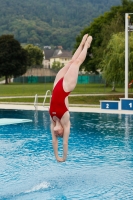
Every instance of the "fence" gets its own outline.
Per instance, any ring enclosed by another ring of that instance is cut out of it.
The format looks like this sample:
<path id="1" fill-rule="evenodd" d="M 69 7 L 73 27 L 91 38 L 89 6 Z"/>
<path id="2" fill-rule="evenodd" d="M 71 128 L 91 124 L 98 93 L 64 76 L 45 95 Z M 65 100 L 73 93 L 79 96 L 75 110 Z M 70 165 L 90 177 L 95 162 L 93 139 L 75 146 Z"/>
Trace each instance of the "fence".
<path id="1" fill-rule="evenodd" d="M 53 83 L 55 79 L 55 76 L 35 76 L 21 77 L 23 76 L 15 78 L 14 78 L 13 82 L 16 83 Z"/>
<path id="2" fill-rule="evenodd" d="M 78 83 L 82 84 L 82 83 L 84 84 L 87 83 L 85 84 L 90 83 L 105 83 L 105 82 L 102 77 L 101 75 L 79 75 L 78 78 Z"/>
<path id="3" fill-rule="evenodd" d="M 34 68 L 30 69 L 22 76 L 15 78 L 14 77 L 14 82 L 17 83 L 53 83 L 55 79 L 55 77 L 57 73 L 56 71 L 50 69 L 40 68 Z M 101 75 L 79 75 L 78 78 L 78 82 L 79 84 L 96 83 L 105 83 L 105 81 L 103 80 Z"/>
<path id="4" fill-rule="evenodd" d="M 23 76 L 15 78 L 14 77 L 14 82 L 17 83 L 53 83 L 55 79 L 55 76 L 34 76 L 30 75 L 32 76 L 26 76 L 28 77 Z M 86 75 L 88 76 L 79 75 L 78 78 L 78 83 L 80 84 L 95 83 L 105 83 L 105 82 L 102 78 L 101 76 L 97 75 Z"/>

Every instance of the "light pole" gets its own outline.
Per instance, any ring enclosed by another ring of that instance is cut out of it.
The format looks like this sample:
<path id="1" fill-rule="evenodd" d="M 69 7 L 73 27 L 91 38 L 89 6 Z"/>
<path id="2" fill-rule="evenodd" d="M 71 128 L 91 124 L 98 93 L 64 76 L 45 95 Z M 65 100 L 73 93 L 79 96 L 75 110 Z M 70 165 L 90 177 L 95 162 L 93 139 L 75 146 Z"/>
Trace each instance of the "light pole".
<path id="1" fill-rule="evenodd" d="M 126 13 L 125 14 L 125 98 L 128 98 L 128 74 L 129 60 L 129 31 L 133 31 L 133 26 L 129 24 L 130 16 L 132 14 L 133 14 L 133 13 Z"/>

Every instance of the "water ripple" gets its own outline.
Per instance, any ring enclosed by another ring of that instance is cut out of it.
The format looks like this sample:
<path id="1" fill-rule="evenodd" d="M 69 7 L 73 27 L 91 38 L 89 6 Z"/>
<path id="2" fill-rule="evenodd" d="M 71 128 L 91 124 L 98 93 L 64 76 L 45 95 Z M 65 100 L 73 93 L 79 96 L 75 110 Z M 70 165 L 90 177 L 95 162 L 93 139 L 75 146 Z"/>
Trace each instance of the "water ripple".
<path id="1" fill-rule="evenodd" d="M 59 163 L 55 160 L 52 145 L 52 139 L 50 131 L 49 113 L 39 111 L 35 113 L 32 111 L 0 111 L 0 116 L 7 118 L 13 116 L 16 118 L 26 118 L 34 120 L 31 124 L 26 124 L 10 125 L 1 127 L 0 132 L 0 199 L 21 200 L 29 200 L 33 199 L 38 200 L 42 199 L 49 200 L 71 199 L 75 200 L 92 199 L 101 200 L 116 199 L 132 199 L 133 195 L 132 187 L 133 183 L 133 116 L 124 115 L 108 114 L 82 113 L 71 113 L 71 122 L 72 126 L 69 141 L 69 147 L 68 158 L 65 163 Z M 59 140 L 59 154 L 62 155 L 62 139 Z"/>

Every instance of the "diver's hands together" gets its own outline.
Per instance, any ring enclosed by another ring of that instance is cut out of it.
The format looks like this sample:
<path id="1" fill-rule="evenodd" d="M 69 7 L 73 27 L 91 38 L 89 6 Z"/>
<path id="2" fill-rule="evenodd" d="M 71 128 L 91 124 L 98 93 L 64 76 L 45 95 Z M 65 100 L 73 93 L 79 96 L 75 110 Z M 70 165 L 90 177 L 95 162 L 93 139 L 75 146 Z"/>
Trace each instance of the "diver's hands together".
<path id="1" fill-rule="evenodd" d="M 65 159 L 61 157 L 57 157 L 57 161 L 60 162 L 65 162 Z"/>

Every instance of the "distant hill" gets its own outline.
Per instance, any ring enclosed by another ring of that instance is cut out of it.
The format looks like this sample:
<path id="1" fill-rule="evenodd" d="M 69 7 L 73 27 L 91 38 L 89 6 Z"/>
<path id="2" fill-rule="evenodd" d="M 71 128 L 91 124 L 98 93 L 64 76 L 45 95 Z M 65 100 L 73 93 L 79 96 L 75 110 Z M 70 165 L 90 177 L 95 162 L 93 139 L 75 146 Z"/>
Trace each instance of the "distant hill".
<path id="1" fill-rule="evenodd" d="M 107 11 L 113 6 L 119 5 L 121 4 L 121 0 L 77 0 L 19 0 L 0 0 L 0 35 L 5 34 L 13 34 L 17 40 L 22 43 L 30 43 L 41 46 L 48 46 L 52 45 L 57 46 L 59 45 L 66 49 L 72 49 L 75 39 L 75 38 L 84 27 L 88 26 L 93 20 L 95 18 Z"/>

